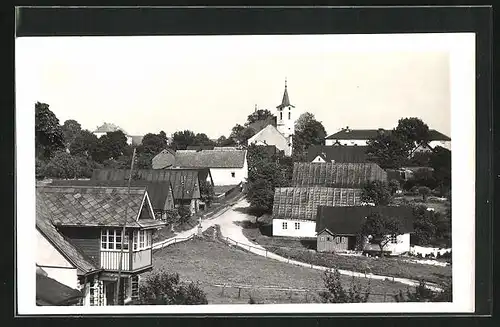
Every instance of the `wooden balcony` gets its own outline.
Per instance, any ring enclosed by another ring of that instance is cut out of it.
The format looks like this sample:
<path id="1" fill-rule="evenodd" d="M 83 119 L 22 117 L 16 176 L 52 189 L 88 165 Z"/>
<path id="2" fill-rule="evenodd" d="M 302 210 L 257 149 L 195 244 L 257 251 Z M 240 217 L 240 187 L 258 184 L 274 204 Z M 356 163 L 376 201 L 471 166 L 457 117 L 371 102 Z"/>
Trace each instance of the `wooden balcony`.
<path id="1" fill-rule="evenodd" d="M 125 251 L 123 252 L 122 265 L 122 271 L 135 271 L 142 268 L 152 265 L 152 253 L 151 249 L 144 249 L 146 250 L 134 251 L 133 252 Z M 101 261 L 101 268 L 108 270 L 119 270 L 120 255 L 120 251 L 111 251 L 101 250 L 100 263 Z"/>

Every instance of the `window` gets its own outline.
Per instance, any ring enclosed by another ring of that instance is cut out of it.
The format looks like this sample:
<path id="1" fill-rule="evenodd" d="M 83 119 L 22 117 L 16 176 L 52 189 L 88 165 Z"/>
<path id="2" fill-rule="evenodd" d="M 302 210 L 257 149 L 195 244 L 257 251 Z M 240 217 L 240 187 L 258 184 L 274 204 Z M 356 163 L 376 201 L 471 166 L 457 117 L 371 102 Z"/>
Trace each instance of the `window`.
<path id="1" fill-rule="evenodd" d="M 282 229 L 287 229 L 287 222 L 283 222 L 282 225 Z"/>
<path id="2" fill-rule="evenodd" d="M 121 235 L 122 231 L 121 229 L 109 229 L 107 230 L 101 230 L 101 250 L 121 250 L 121 245 L 122 239 Z M 123 241 L 124 245 L 123 249 L 128 251 L 129 247 L 129 238 L 127 233 L 126 233 Z"/>
<path id="3" fill-rule="evenodd" d="M 325 239 L 324 235 L 323 237 L 322 235 L 320 238 L 320 241 L 324 241 Z"/>
<path id="4" fill-rule="evenodd" d="M 290 121 L 291 117 L 291 112 L 288 112 L 288 118 Z"/>
<path id="5" fill-rule="evenodd" d="M 234 178 L 235 178 L 235 172 L 231 172 L 231 177 Z"/>
<path id="6" fill-rule="evenodd" d="M 147 230 L 142 230 L 138 231 L 134 231 L 133 240 L 133 249 L 134 251 L 147 249 L 147 248 L 151 247 L 152 241 L 152 236 L 151 231 Z"/>
<path id="7" fill-rule="evenodd" d="M 391 235 L 390 243 L 391 242 L 393 244 L 397 244 L 397 235 Z"/>
<path id="8" fill-rule="evenodd" d="M 282 118 L 283 114 L 280 110 L 280 120 L 284 119 Z"/>
<path id="9" fill-rule="evenodd" d="M 329 236 L 326 237 L 327 241 L 330 241 L 331 240 Z"/>
<path id="10" fill-rule="evenodd" d="M 296 230 L 300 229 L 300 222 L 295 222 L 295 230 Z"/>

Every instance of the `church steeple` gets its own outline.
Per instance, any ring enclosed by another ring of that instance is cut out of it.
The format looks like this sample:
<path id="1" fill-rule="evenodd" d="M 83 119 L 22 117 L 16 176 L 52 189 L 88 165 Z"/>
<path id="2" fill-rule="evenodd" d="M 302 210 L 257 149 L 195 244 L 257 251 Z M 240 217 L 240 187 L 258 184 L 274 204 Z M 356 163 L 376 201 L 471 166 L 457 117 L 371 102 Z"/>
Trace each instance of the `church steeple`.
<path id="1" fill-rule="evenodd" d="M 293 107 L 294 109 L 294 106 L 290 104 L 290 102 L 287 89 L 287 80 L 285 77 L 285 87 L 283 96 L 281 104 L 276 108 L 281 109 L 288 107 Z"/>

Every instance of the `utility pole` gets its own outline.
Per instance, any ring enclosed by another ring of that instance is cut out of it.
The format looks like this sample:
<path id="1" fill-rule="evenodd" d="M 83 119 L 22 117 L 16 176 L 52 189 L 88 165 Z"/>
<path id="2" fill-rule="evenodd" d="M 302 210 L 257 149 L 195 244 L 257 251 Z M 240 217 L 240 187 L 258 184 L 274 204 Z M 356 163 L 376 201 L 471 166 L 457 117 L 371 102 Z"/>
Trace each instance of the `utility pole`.
<path id="1" fill-rule="evenodd" d="M 124 240 L 126 232 L 126 222 L 128 215 L 128 202 L 125 209 L 125 219 L 122 230 L 121 235 L 121 246 L 119 260 L 117 290 L 115 293 L 115 303 L 118 304 L 119 300 L 119 296 L 121 288 L 121 280 L 122 270 L 123 256 Z M 136 152 L 136 148 L 134 146 L 131 165 L 127 188 L 127 195 L 130 196 L 130 189 L 133 170 Z M 119 304 L 124 305 L 124 301 Z M 129 247 L 129 253 L 130 251 L 130 245 Z M 125 294 L 123 294 L 124 299 Z"/>

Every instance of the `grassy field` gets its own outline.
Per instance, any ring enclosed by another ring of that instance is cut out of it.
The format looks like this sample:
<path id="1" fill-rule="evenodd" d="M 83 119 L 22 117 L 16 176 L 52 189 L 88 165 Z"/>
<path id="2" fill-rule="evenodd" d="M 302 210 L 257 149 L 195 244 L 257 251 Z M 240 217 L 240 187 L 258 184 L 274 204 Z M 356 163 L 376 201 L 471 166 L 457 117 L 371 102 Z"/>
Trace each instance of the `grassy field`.
<path id="1" fill-rule="evenodd" d="M 430 282 L 439 283 L 446 282 L 452 275 L 452 266 L 443 267 L 406 262 L 399 258 L 369 258 L 361 256 L 345 256 L 332 253 L 319 253 L 313 250 L 309 250 L 310 242 L 292 239 L 286 239 L 266 236 L 261 234 L 259 228 L 247 226 L 243 231 L 244 235 L 249 239 L 261 245 L 270 251 L 285 257 L 312 264 L 360 272 L 370 272 L 374 274 L 413 279 L 422 279 Z"/>
<path id="2" fill-rule="evenodd" d="M 447 205 L 450 201 L 440 201 L 433 197 L 429 197 L 426 202 L 422 202 L 422 196 L 416 195 L 403 195 L 405 196 L 396 197 L 393 199 L 393 203 L 396 204 L 403 204 L 403 202 L 408 202 L 413 205 L 424 205 L 428 207 L 433 208 L 436 212 L 446 213 Z"/>
<path id="3" fill-rule="evenodd" d="M 201 239 L 196 238 L 189 241 L 172 245 L 155 252 L 153 257 L 154 271 L 162 269 L 171 272 L 178 272 L 183 280 L 199 282 L 206 293 L 210 304 L 241 303 L 248 303 L 250 295 L 259 303 L 278 303 L 311 302 L 318 301 L 317 295 L 318 289 L 323 287 L 322 276 L 323 272 L 307 268 L 292 265 L 265 258 L 227 245 L 220 241 L 207 238 Z M 383 293 L 388 293 L 386 301 L 393 301 L 389 295 L 394 294 L 401 289 L 406 290 L 406 285 L 387 281 L 370 280 L 372 294 L 376 293 L 379 295 L 371 295 L 369 301 L 374 302 L 383 302 Z M 222 288 L 214 285 L 223 283 L 262 286 L 272 286 L 284 288 L 304 288 L 313 290 L 308 294 L 301 292 L 287 292 L 274 290 L 254 289 L 242 289 L 238 298 L 238 288 L 226 288 L 222 294 Z M 353 279 L 347 276 L 341 276 L 346 286 L 350 284 Z M 360 278 L 356 280 L 365 286 L 369 279 Z"/>

